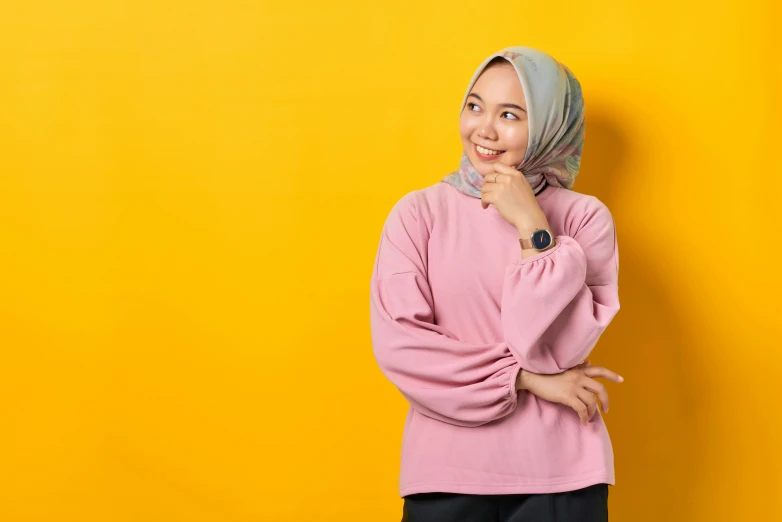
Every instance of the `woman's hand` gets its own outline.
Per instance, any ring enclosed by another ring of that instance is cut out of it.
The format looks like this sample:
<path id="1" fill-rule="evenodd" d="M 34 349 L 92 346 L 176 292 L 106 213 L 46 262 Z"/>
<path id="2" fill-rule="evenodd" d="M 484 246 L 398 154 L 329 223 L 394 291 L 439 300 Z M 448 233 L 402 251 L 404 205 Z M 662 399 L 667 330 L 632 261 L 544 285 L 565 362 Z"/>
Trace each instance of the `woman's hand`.
<path id="1" fill-rule="evenodd" d="M 585 427 L 597 411 L 596 394 L 602 405 L 604 413 L 608 412 L 609 401 L 607 392 L 604 385 L 594 378 L 601 378 L 620 383 L 625 379 L 604 367 L 591 367 L 587 361 L 577 366 L 560 374 L 549 375 L 532 373 L 522 369 L 516 383 L 517 390 L 526 390 L 540 398 L 550 402 L 559 403 L 569 407 L 576 411 L 581 419 Z"/>
<path id="2" fill-rule="evenodd" d="M 494 206 L 504 219 L 517 228 L 524 238 L 528 238 L 538 228 L 545 229 L 549 228 L 547 219 L 538 203 L 531 186 L 522 173 L 514 168 L 498 162 L 492 164 L 495 172 L 485 176 L 482 186 L 482 206 L 485 210 L 490 204 Z"/>

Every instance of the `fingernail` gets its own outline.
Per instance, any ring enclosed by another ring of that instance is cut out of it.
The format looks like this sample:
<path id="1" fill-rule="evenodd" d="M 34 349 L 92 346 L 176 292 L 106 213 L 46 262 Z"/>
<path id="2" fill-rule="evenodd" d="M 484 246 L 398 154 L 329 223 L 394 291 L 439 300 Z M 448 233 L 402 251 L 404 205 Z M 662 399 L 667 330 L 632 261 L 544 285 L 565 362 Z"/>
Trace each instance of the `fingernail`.
<path id="1" fill-rule="evenodd" d="M 624 378 L 621 376 L 619 376 L 619 381 L 622 382 L 624 381 Z"/>

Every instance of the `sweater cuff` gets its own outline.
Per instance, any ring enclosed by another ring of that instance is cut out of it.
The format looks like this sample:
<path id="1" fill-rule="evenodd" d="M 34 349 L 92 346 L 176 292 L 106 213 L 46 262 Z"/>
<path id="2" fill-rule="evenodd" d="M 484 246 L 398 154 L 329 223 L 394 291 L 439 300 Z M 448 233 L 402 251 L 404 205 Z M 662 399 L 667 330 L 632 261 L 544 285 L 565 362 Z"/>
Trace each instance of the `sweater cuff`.
<path id="1" fill-rule="evenodd" d="M 518 266 L 522 266 L 536 261 L 544 258 L 552 254 L 559 249 L 562 245 L 562 241 L 560 241 L 560 238 L 567 237 L 563 235 L 555 237 L 555 245 L 549 249 L 542 252 L 539 252 L 534 255 L 525 258 L 521 257 L 521 252 L 519 252 L 519 261 L 515 264 Z"/>
<path id="2" fill-rule="evenodd" d="M 516 390 L 516 382 L 518 375 L 522 369 L 521 363 L 517 362 L 513 368 L 510 373 L 510 384 L 509 382 L 510 392 L 509 397 L 513 405 L 518 401 L 518 390 Z"/>

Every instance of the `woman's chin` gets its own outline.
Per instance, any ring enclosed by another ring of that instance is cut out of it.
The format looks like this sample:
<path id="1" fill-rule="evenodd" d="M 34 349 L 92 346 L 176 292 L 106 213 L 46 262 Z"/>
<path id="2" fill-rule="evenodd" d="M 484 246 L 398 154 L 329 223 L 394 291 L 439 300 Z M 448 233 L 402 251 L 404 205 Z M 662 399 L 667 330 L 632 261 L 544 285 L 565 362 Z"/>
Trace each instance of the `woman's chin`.
<path id="1" fill-rule="evenodd" d="M 474 165 L 476 171 L 483 177 L 495 173 L 495 171 L 490 164 L 483 163 L 479 163 L 478 166 Z"/>
<path id="2" fill-rule="evenodd" d="M 493 165 L 498 162 L 502 162 L 497 160 L 493 161 L 484 161 L 477 157 L 473 157 L 472 155 L 468 155 L 469 158 L 473 167 L 477 173 L 484 177 L 490 174 L 497 173 Z"/>
<path id="3" fill-rule="evenodd" d="M 493 172 L 493 170 L 490 164 L 479 159 L 480 158 L 469 157 L 471 163 L 476 172 L 483 177 Z"/>

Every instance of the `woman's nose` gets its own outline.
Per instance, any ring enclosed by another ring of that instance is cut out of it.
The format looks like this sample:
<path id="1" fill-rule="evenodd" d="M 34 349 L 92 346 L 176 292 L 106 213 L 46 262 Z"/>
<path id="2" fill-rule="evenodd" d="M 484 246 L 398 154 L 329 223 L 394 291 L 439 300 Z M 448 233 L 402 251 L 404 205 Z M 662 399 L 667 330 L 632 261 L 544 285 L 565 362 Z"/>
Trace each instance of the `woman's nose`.
<path id="1" fill-rule="evenodd" d="M 478 128 L 478 133 L 479 137 L 491 140 L 495 140 L 497 138 L 496 131 L 490 119 L 484 119 L 480 124 Z"/>

